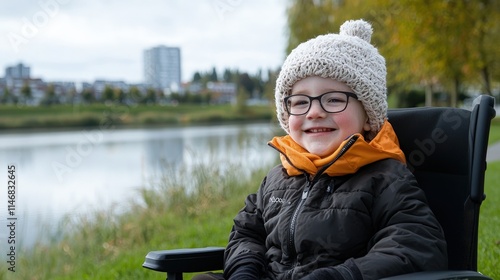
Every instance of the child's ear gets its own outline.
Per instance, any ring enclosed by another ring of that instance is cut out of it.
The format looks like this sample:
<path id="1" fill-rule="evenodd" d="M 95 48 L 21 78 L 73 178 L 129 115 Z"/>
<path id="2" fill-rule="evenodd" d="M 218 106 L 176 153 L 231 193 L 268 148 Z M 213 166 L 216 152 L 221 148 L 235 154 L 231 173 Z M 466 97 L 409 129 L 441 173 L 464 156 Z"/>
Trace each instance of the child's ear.
<path id="1" fill-rule="evenodd" d="M 366 120 L 363 126 L 364 131 L 371 131 L 371 127 L 369 121 L 369 120 L 367 117 Z"/>

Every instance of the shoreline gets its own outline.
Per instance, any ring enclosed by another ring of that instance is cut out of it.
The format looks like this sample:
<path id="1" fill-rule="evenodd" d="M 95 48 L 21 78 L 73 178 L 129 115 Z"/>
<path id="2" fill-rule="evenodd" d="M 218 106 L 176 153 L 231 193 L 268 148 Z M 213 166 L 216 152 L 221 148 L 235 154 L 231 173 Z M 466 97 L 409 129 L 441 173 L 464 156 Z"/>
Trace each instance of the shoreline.
<path id="1" fill-rule="evenodd" d="M 130 106 L 124 105 L 108 106 L 104 104 L 94 104 L 79 107 L 76 111 L 74 106 L 62 105 L 47 107 L 28 107 L 18 108 L 10 106 L 0 106 L 0 133 L 8 133 L 22 131 L 66 131 L 84 129 L 107 129 L 165 127 L 178 127 L 198 125 L 215 125 L 229 123 L 271 122 L 275 119 L 274 112 L 269 106 L 252 106 L 246 107 L 242 110 L 230 104 L 218 105 L 182 105 L 176 106 L 146 105 Z"/>
<path id="2" fill-rule="evenodd" d="M 246 124 L 274 124 L 279 127 L 279 124 L 273 120 L 259 119 L 251 119 L 247 120 L 240 120 L 216 122 L 207 122 L 205 123 L 201 122 L 181 123 L 172 124 L 174 123 L 159 124 L 137 125 L 133 124 L 117 125 L 102 130 L 116 130 L 139 129 L 153 129 L 172 128 L 195 127 L 199 126 L 204 127 L 225 125 Z M 101 126 L 86 126 L 50 127 L 47 126 L 43 127 L 27 127 L 5 128 L 0 128 L 0 134 L 20 134 L 54 132 L 67 132 L 85 130 L 92 130 L 99 129 Z"/>

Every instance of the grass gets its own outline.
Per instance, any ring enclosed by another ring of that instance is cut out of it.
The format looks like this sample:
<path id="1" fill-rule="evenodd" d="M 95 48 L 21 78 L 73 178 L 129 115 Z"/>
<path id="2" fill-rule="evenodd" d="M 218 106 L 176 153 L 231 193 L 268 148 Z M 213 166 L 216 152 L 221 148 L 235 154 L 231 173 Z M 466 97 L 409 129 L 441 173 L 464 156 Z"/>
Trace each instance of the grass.
<path id="1" fill-rule="evenodd" d="M 478 270 L 493 279 L 500 279 L 500 270 L 498 269 L 500 266 L 500 188 L 499 184 L 500 180 L 500 161 L 489 163 L 486 174 L 485 185 L 486 200 L 482 204 L 480 215 L 480 217 L 478 251 Z"/>
<path id="2" fill-rule="evenodd" d="M 500 142 L 500 116 L 500 112 L 498 113 L 497 113 L 499 116 L 493 119 L 491 125 L 490 129 L 489 144 L 494 144 L 492 143 Z"/>
<path id="3" fill-rule="evenodd" d="M 20 253 L 16 273 L 7 273 L 5 268 L 1 266 L 0 279 L 26 279 L 165 279 L 165 274 L 148 270 L 141 267 L 145 255 L 151 250 L 213 246 L 225 246 L 235 213 L 240 209 L 247 194 L 256 190 L 267 168 L 261 170 L 244 179 L 236 172 L 221 173 L 215 165 L 203 166 L 194 178 L 196 192 L 187 195 L 179 177 L 165 177 L 162 184 L 152 188 L 139 190 L 139 200 L 127 202 L 128 211 L 122 212 L 117 207 L 104 212 L 97 212 L 89 216 L 68 217 L 64 224 L 66 228 L 72 228 L 65 236 L 61 242 L 49 246 L 39 245 L 33 250 Z M 500 279 L 498 270 L 500 257 L 500 190 L 497 185 L 500 179 L 500 161 L 489 165 L 486 177 L 486 192 L 488 196 L 482 207 L 479 237 L 479 270 L 494 279 Z M 187 274 L 185 279 L 189 279 L 194 274 Z"/>
<path id="4" fill-rule="evenodd" d="M 106 104 L 78 105 L 56 105 L 48 107 L 40 106 L 36 107 L 8 105 L 0 105 L 0 129 L 58 128 L 92 127 L 122 126 L 180 125 L 193 124 L 205 124 L 232 121 L 244 121 L 269 120 L 274 117 L 274 113 L 269 106 L 254 106 L 246 107 L 243 111 L 236 106 L 228 104 L 216 105 L 180 105 L 176 106 L 148 105 L 140 105 L 130 106 L 111 103 Z"/>
<path id="5" fill-rule="evenodd" d="M 497 268 L 500 267 L 500 184 L 500 161 L 488 163 L 485 178 L 485 189 L 486 199 L 482 205 L 480 215 L 478 246 L 478 270 L 493 279 L 500 279 L 500 270 Z M 489 138 L 489 145 L 495 144 L 500 142 L 500 118 L 497 117 L 492 121 Z"/>
<path id="6" fill-rule="evenodd" d="M 98 212 L 84 216 L 68 216 L 61 226 L 66 229 L 61 241 L 49 245 L 39 244 L 30 250 L 18 253 L 16 273 L 8 273 L 5 262 L 0 263 L 0 279 L 165 279 L 165 274 L 148 270 L 141 267 L 145 256 L 150 250 L 214 246 L 225 246 L 234 216 L 241 207 L 247 194 L 255 191 L 269 167 L 265 167 L 247 176 L 242 175 L 241 166 L 234 166 L 228 170 L 220 170 L 217 164 L 199 166 L 194 174 L 166 172 L 161 183 L 137 190 L 136 199 L 114 207 L 104 212 Z M 486 200 L 481 209 L 478 251 L 478 270 L 494 279 L 500 279 L 500 209 L 500 161 L 488 164 L 485 183 Z M 497 123 L 491 127 L 490 142 L 497 142 L 500 136 L 500 125 Z M 193 191 L 187 193 L 183 185 L 187 177 L 193 184 Z M 184 279 L 190 279 L 190 273 Z"/>
<path id="7" fill-rule="evenodd" d="M 183 184 L 185 173 L 168 172 L 163 179 L 161 184 L 138 190 L 138 199 L 129 201 L 121 207 L 128 209 L 123 212 L 118 206 L 105 212 L 97 212 L 92 215 L 69 217 L 63 222 L 64 228 L 69 229 L 59 243 L 44 245 L 40 244 L 30 251 L 20 252 L 16 273 L 7 273 L 5 267 L 0 264 L 0 280 L 8 276 L 13 279 L 166 279 L 164 274 L 141 268 L 145 255 L 151 250 L 214 246 L 225 246 L 235 213 L 243 206 L 243 201 L 248 193 L 255 192 L 267 168 L 245 177 L 238 171 L 241 167 L 232 166 L 229 172 L 220 170 L 217 164 L 199 166 L 191 179 L 194 185 L 193 192 L 187 193 Z"/>

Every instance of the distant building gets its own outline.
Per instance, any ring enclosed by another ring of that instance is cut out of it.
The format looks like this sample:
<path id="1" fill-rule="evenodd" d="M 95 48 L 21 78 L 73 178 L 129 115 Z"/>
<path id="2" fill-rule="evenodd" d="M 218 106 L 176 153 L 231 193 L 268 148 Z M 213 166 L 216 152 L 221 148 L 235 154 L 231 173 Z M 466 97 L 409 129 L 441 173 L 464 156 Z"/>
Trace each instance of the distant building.
<path id="1" fill-rule="evenodd" d="M 70 103 L 75 102 L 77 103 L 81 101 L 81 98 L 77 91 L 75 82 L 57 81 L 53 82 L 51 82 L 47 83 L 47 87 L 49 85 L 53 86 L 54 93 L 58 101 L 62 103 Z"/>
<path id="2" fill-rule="evenodd" d="M 130 87 L 128 84 L 123 81 L 115 81 L 99 80 L 95 80 L 92 86 L 91 86 L 94 92 L 96 100 L 97 99 L 101 99 L 104 91 L 107 86 L 116 89 L 120 89 L 126 92 L 128 92 Z"/>
<path id="3" fill-rule="evenodd" d="M 72 102 L 74 97 L 77 95 L 75 83 L 73 82 L 50 82 L 48 83 L 39 78 L 33 78 L 30 73 L 31 71 L 30 67 L 26 66 L 21 63 L 5 68 L 5 77 L 0 80 L 0 96 L 3 96 L 8 89 L 11 101 L 17 102 L 28 105 L 38 105 L 43 102 L 47 102 L 49 98 L 54 102 L 58 103 L 60 102 L 65 103 Z"/>
<path id="4" fill-rule="evenodd" d="M 7 80 L 10 79 L 29 79 L 30 77 L 30 67 L 25 66 L 21 63 L 17 64 L 18 65 L 7 67 L 5 70 L 5 77 Z"/>
<path id="5" fill-rule="evenodd" d="M 180 48 L 176 47 L 169 47 L 161 45 L 144 51 L 144 73 L 145 83 L 151 87 L 165 91 L 174 92 L 178 92 L 181 86 L 181 59 Z"/>
<path id="6" fill-rule="evenodd" d="M 199 94 L 204 90 L 202 83 L 198 82 L 188 82 L 182 84 L 182 93 L 185 93 L 186 91 L 190 93 Z"/>
<path id="7" fill-rule="evenodd" d="M 19 80 L 23 80 L 30 79 L 30 67 L 25 66 L 21 63 L 18 64 L 14 66 L 10 66 L 5 68 L 5 84 L 8 89 L 13 88 L 17 85 L 19 84 Z"/>
<path id="8" fill-rule="evenodd" d="M 218 82 L 208 82 L 206 86 L 206 88 L 212 95 L 212 102 L 221 104 L 222 103 L 236 103 L 237 87 L 238 86 L 234 83 Z"/>

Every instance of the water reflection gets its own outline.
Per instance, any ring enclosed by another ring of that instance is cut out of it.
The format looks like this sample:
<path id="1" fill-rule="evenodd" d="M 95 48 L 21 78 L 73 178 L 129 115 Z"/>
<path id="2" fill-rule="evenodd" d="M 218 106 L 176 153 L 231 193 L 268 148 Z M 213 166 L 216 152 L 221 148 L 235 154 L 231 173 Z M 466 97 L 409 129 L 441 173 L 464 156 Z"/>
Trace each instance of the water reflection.
<path id="1" fill-rule="evenodd" d="M 225 125 L 217 126 L 159 129 L 135 129 L 100 131 L 92 130 L 57 132 L 12 133 L 0 135 L 0 164 L 4 169 L 2 176 L 7 180 L 6 165 L 16 164 L 18 171 L 18 186 L 17 213 L 21 243 L 27 246 L 54 231 L 63 214 L 80 215 L 94 210 L 105 209 L 114 204 L 122 204 L 136 195 L 137 188 L 146 187 L 160 178 L 165 168 L 192 167 L 202 164 L 242 164 L 250 170 L 262 164 L 269 164 L 277 160 L 276 152 L 269 148 L 266 143 L 276 133 L 276 126 L 268 124 L 251 124 L 247 125 Z M 6 210 L 1 210 L 0 215 L 0 226 L 6 223 Z M 7 201 L 6 192 L 0 192 L 0 201 Z M 5 240 L 5 231 L 0 231 L 0 240 Z"/>

